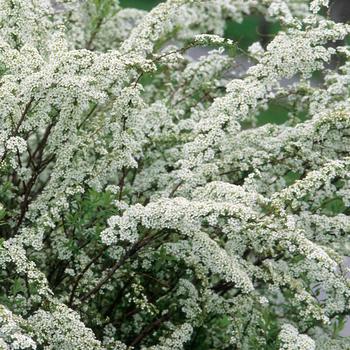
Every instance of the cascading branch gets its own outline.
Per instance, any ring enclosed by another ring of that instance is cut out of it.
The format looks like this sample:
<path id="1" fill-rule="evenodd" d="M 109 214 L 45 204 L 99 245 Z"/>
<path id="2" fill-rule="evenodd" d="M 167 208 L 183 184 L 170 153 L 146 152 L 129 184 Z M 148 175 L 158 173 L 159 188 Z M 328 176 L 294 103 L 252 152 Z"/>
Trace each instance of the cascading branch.
<path id="1" fill-rule="evenodd" d="M 168 0 L 148 12 L 121 8 L 117 0 L 0 0 L 0 349 L 104 350 L 257 349 L 274 350 L 350 349 L 350 340 L 341 333 L 350 311 L 350 280 L 344 258 L 350 255 L 350 49 L 345 40 L 350 31 L 350 25 L 331 22 L 324 14 L 329 1 L 271 0 Z M 226 20 L 238 22 L 254 12 L 279 25 L 280 30 L 265 47 L 256 42 L 245 53 L 236 42 L 223 37 Z M 261 123 L 261 114 L 277 103 L 288 110 L 287 122 Z M 190 53 L 195 46 L 209 49 L 197 60 Z M 249 60 L 250 68 L 242 71 L 241 60 Z M 336 54 L 338 65 L 329 64 Z"/>

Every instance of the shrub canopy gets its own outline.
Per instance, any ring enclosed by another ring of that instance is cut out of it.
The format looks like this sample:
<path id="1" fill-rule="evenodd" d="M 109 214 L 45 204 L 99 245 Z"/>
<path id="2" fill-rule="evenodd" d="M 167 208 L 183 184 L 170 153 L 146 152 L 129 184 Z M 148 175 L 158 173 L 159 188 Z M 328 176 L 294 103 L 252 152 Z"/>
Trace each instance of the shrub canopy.
<path id="1" fill-rule="evenodd" d="M 327 0 L 302 1 L 298 0 L 168 0 L 149 11 L 120 7 L 117 0 L 55 0 L 0 0 L 0 349 L 110 350 L 253 349 L 325 350 L 350 349 L 348 338 L 340 336 L 350 308 L 350 284 L 343 258 L 349 254 L 350 210 L 350 49 L 345 41 L 350 25 L 332 22 L 327 16 Z M 245 52 L 237 41 L 223 37 L 226 22 L 237 23 L 255 13 L 278 25 L 278 33 L 267 38 L 267 46 L 256 41 Z M 263 123 L 260 117 L 278 106 L 286 113 L 277 123 Z M 193 59 L 199 47 L 206 54 Z"/>

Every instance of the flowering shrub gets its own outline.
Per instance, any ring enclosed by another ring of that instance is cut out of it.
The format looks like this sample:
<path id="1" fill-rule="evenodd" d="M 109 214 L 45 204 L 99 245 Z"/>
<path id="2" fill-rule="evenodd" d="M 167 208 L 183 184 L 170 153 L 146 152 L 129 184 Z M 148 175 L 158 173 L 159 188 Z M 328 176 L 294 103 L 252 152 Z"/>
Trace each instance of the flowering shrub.
<path id="1" fill-rule="evenodd" d="M 47 0 L 0 0 L 0 281 L 0 349 L 54 349 L 58 350 L 121 349 L 269 349 L 350 349 L 348 338 L 339 336 L 350 309 L 350 283 L 343 257 L 349 255 L 350 209 L 350 48 L 342 41 L 350 31 L 350 25 L 335 23 L 325 16 L 328 1 L 272 0 L 168 0 L 147 13 L 141 10 L 120 8 L 117 0 L 59 0 L 52 4 Z M 227 19 L 238 22 L 251 13 L 259 13 L 268 21 L 279 22 L 280 29 L 265 47 L 255 42 L 246 53 L 233 41 L 222 37 Z M 273 124 L 261 122 L 260 115 L 276 103 L 288 110 L 288 120 Z M 196 60 L 189 53 L 194 46 L 208 48 L 209 53 Z M 249 59 L 251 67 L 242 71 L 241 59 Z M 340 58 L 335 69 L 329 64 L 334 55 Z M 322 79 L 315 85 L 315 74 Z"/>

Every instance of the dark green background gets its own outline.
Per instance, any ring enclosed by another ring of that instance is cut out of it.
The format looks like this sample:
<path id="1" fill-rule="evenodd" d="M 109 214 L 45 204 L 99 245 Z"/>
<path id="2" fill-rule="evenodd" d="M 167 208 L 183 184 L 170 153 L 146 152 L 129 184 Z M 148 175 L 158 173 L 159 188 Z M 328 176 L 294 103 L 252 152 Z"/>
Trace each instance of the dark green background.
<path id="1" fill-rule="evenodd" d="M 132 7 L 147 10 L 149 10 L 159 3 L 164 1 L 154 0 L 120 0 L 120 2 L 121 6 L 126 7 Z"/>
<path id="2" fill-rule="evenodd" d="M 247 16 L 242 23 L 227 22 L 226 27 L 225 36 L 235 40 L 235 41 L 239 42 L 241 47 L 245 49 L 251 44 L 257 40 L 261 40 L 266 43 L 270 35 L 276 33 L 279 27 L 275 24 L 271 24 L 267 25 L 263 22 L 261 17 L 252 15 L 253 16 Z M 146 10 L 150 10 L 159 3 L 165 1 L 155 0 L 120 0 L 121 6 L 126 7 L 132 7 Z M 259 34 L 263 33 L 265 34 L 259 35 Z"/>

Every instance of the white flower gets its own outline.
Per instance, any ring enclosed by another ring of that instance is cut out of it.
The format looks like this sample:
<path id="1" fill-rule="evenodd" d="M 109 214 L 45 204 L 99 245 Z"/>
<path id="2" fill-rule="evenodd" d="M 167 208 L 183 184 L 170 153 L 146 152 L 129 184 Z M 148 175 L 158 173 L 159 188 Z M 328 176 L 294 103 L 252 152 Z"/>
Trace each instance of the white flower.
<path id="1" fill-rule="evenodd" d="M 11 137 L 7 140 L 6 144 L 6 148 L 11 151 L 19 151 L 17 152 L 22 153 L 27 149 L 27 145 L 26 142 L 23 138 L 19 137 L 15 136 L 17 137 Z"/>

